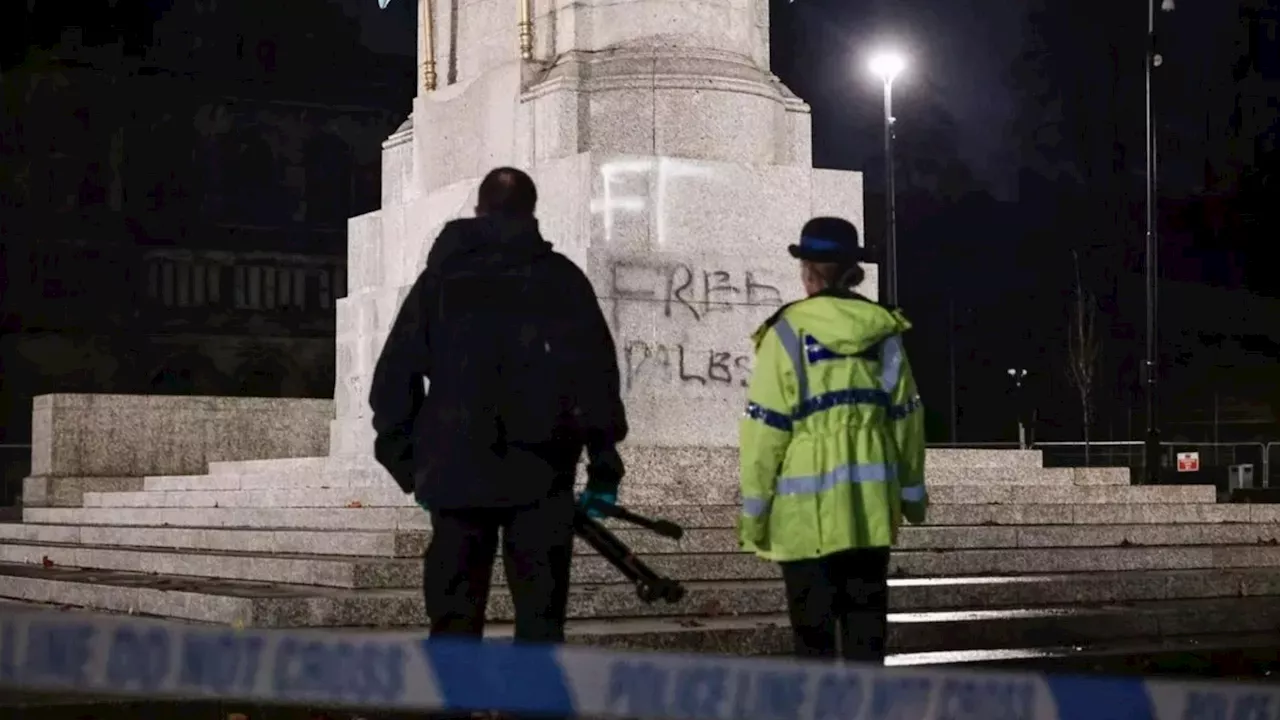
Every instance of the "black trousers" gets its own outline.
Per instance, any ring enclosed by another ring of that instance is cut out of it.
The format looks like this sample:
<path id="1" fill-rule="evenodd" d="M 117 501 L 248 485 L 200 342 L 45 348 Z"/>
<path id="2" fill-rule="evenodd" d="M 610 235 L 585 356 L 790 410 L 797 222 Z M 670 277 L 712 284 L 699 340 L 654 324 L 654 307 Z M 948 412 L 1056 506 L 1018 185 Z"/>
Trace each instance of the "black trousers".
<path id="1" fill-rule="evenodd" d="M 812 560 L 781 563 L 796 655 L 809 658 L 839 658 L 851 661 L 883 664 L 886 652 L 889 548 L 869 548 L 851 550 Z"/>
<path id="2" fill-rule="evenodd" d="M 482 635 L 500 532 L 506 577 L 514 605 L 516 640 L 534 642 L 562 642 L 564 638 L 570 567 L 572 556 L 575 501 L 571 492 L 564 492 L 525 507 L 431 511 L 433 533 L 424 558 L 424 590 L 425 606 L 432 637 L 444 635 L 478 637 Z"/>

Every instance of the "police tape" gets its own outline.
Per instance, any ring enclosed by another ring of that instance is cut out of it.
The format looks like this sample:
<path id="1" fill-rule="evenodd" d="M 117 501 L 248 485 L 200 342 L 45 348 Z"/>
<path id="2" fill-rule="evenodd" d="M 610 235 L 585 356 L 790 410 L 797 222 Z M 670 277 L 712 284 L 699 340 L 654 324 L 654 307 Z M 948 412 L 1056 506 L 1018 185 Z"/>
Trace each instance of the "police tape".
<path id="1" fill-rule="evenodd" d="M 1258 685 L 941 670 L 891 669 L 773 659 L 625 652 L 493 642 L 429 641 L 419 633 L 304 630 L 245 630 L 115 616 L 20 610 L 0 612 L 0 689 L 193 700 L 235 700 L 282 704 L 333 705 L 371 710 L 490 711 L 546 715 L 693 720 L 748 718 L 755 720 L 1273 720 L 1280 718 L 1280 690 Z"/>

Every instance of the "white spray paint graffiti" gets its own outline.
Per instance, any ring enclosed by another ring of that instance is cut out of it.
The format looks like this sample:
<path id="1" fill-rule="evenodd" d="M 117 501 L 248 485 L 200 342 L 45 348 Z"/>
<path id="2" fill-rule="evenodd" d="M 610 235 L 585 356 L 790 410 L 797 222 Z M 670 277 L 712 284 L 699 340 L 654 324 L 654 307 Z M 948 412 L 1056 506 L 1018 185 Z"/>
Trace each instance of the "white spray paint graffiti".
<path id="1" fill-rule="evenodd" d="M 648 212 L 653 213 L 655 241 L 658 248 L 666 245 L 668 228 L 666 205 L 675 181 L 685 178 L 715 178 L 714 170 L 702 164 L 676 159 L 662 157 L 632 159 L 609 162 L 602 165 L 600 169 L 602 188 L 599 195 L 591 200 L 590 207 L 592 213 L 602 217 L 604 241 L 612 241 L 617 213 L 638 214 Z M 647 190 L 644 194 L 619 192 L 619 185 L 638 177 L 646 180 Z"/>
<path id="2" fill-rule="evenodd" d="M 776 265 L 759 266 L 732 248 L 741 237 L 700 237 L 692 248 L 687 237 L 678 236 L 699 211 L 697 205 L 715 196 L 707 191 L 708 184 L 726 182 L 711 164 L 668 158 L 628 158 L 602 164 L 590 211 L 599 219 L 595 238 L 605 244 L 603 268 L 607 274 L 595 280 L 609 304 L 608 315 L 616 335 L 627 394 L 656 392 L 691 397 L 738 399 L 751 371 L 751 350 L 748 337 L 752 329 L 784 300 Z"/>

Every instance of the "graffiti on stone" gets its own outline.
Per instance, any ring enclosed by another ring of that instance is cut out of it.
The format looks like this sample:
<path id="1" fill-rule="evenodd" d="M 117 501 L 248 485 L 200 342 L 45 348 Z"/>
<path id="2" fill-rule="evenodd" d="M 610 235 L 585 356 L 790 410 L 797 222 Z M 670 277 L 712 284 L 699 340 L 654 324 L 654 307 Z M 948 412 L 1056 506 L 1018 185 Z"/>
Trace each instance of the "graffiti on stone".
<path id="1" fill-rule="evenodd" d="M 626 259 L 610 262 L 608 278 L 608 295 L 612 298 L 615 324 L 623 306 L 631 302 L 661 305 L 663 317 L 670 319 L 688 319 L 700 322 L 719 312 L 731 312 L 736 307 L 779 306 L 783 300 L 779 287 L 762 279 L 758 273 L 751 270 L 735 271 L 713 267 L 701 267 L 681 262 L 656 262 Z"/>
<path id="2" fill-rule="evenodd" d="M 623 343 L 623 365 L 625 389 L 629 391 L 640 384 L 671 383 L 683 386 L 718 387 L 746 387 L 750 376 L 752 358 L 748 353 L 711 349 L 692 348 L 682 343 L 666 343 L 641 340 L 630 340 Z"/>
<path id="3" fill-rule="evenodd" d="M 669 225 L 679 227 L 670 216 L 670 206 L 682 197 L 690 196 L 683 180 L 704 184 L 717 181 L 716 174 L 712 168 L 704 164 L 671 158 L 634 158 L 604 163 L 599 169 L 600 183 L 590 202 L 590 210 L 601 220 L 601 239 L 608 242 L 613 240 L 620 221 L 641 222 L 658 246 L 663 248 L 668 242 Z"/>

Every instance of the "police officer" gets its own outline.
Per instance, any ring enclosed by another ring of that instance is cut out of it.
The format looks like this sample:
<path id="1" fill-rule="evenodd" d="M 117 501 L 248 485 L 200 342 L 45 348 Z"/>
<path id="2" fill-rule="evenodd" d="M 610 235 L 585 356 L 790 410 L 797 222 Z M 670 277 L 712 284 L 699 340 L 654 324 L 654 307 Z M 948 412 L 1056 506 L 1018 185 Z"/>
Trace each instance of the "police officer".
<path id="1" fill-rule="evenodd" d="M 515 637 L 522 641 L 558 642 L 564 639 L 575 507 L 574 482 L 578 458 L 587 450 L 589 505 L 615 502 L 623 465 L 614 447 L 628 434 L 614 343 L 590 282 L 580 269 L 542 238 L 534 212 L 538 193 L 531 178 L 517 168 L 497 168 L 481 181 L 475 217 L 448 222 L 428 254 L 427 266 L 407 296 L 376 366 L 369 397 L 376 435 L 375 457 L 431 516 L 432 537 L 424 559 L 424 596 L 431 635 L 481 636 L 499 537 L 515 614 Z"/>
<path id="2" fill-rule="evenodd" d="M 927 499 L 924 482 L 924 414 L 901 337 L 911 326 L 900 311 L 874 303 L 853 291 L 864 279 L 857 231 L 847 220 L 820 216 L 805 224 L 799 243 L 790 246 L 790 254 L 798 260 L 807 298 L 784 306 L 755 333 L 756 362 L 749 387 L 748 406 L 740 427 L 742 513 L 739 528 L 742 547 L 781 565 L 797 655 L 882 663 L 885 657 L 889 553 L 903 516 L 914 523 L 924 522 Z"/>

